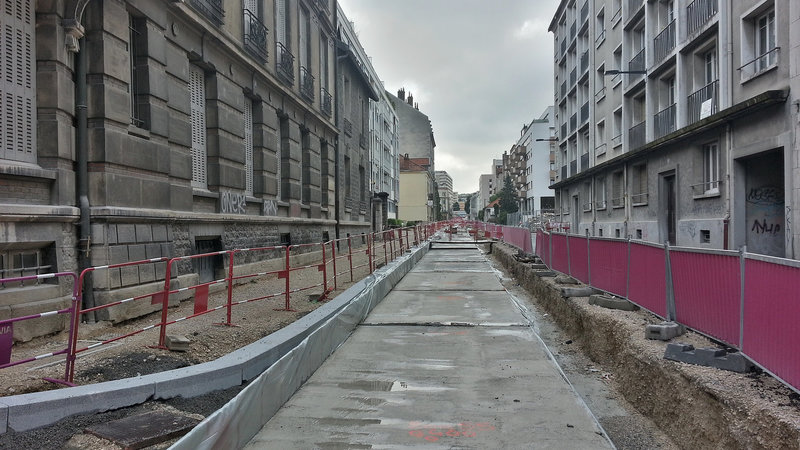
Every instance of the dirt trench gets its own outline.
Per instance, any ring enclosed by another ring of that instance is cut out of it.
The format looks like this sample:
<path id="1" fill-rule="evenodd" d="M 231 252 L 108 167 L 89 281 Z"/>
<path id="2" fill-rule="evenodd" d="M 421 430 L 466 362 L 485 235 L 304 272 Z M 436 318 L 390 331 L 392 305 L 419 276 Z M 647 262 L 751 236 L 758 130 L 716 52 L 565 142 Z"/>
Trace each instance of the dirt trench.
<path id="1" fill-rule="evenodd" d="M 800 396 L 767 374 L 760 372 L 741 374 L 671 361 L 663 359 L 666 342 L 644 339 L 644 328 L 649 323 L 659 323 L 661 319 L 643 310 L 632 312 L 612 310 L 588 304 L 588 298 L 563 298 L 553 277 L 539 277 L 530 265 L 516 260 L 517 250 L 504 244 L 495 244 L 492 255 L 536 301 L 591 360 L 613 375 L 614 388 L 638 411 L 654 422 L 671 439 L 682 448 L 800 448 Z M 699 334 L 690 331 L 672 341 L 692 344 L 697 348 L 719 346 L 712 341 Z"/>

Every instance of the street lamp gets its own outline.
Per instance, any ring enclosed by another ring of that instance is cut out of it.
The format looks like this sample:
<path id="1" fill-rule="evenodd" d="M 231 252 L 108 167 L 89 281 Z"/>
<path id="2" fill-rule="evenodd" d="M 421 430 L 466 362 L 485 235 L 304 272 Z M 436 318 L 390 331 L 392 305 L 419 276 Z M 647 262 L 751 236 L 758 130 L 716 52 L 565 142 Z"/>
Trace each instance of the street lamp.
<path id="1" fill-rule="evenodd" d="M 604 73 L 605 76 L 623 74 L 636 74 L 643 75 L 647 73 L 647 71 L 645 70 L 630 70 L 626 71 L 613 69 L 611 70 L 606 70 Z"/>

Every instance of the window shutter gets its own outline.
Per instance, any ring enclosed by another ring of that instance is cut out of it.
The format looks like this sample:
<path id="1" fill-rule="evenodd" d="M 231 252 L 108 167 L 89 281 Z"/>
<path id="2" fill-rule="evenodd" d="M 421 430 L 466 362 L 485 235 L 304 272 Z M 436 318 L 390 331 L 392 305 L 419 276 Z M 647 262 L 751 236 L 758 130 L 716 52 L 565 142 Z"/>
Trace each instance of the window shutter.
<path id="1" fill-rule="evenodd" d="M 276 5 L 276 41 L 282 44 L 288 48 L 286 32 L 286 21 L 287 17 L 286 4 L 286 0 L 277 0 Z"/>
<path id="2" fill-rule="evenodd" d="M 253 191 L 253 104 L 251 100 L 245 97 L 244 108 L 244 133 L 245 155 L 245 179 L 246 183 L 245 190 L 247 195 L 252 195 Z"/>
<path id="3" fill-rule="evenodd" d="M 190 72 L 190 80 L 189 85 L 191 109 L 190 119 L 191 125 L 192 145 L 191 149 L 192 163 L 192 185 L 196 187 L 207 188 L 207 181 L 206 166 L 207 168 L 206 141 L 205 104 L 205 85 L 204 80 L 205 76 L 203 70 L 196 66 L 192 65 Z"/>
<path id="4" fill-rule="evenodd" d="M 0 83 L 0 158 L 36 163 L 35 142 L 35 83 L 33 58 L 34 36 L 34 16 L 32 0 L 5 0 L 3 8 L 0 12 Z"/>

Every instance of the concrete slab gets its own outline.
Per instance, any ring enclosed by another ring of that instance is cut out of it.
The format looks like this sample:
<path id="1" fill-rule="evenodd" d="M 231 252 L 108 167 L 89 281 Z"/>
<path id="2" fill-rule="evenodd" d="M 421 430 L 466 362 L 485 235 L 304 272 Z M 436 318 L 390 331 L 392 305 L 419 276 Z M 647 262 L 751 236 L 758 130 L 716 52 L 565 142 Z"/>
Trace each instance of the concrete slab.
<path id="1" fill-rule="evenodd" d="M 436 290 L 475 291 L 498 290 L 504 290 L 497 276 L 493 273 L 484 273 L 480 272 L 474 273 L 432 272 L 415 272 L 411 271 L 405 276 L 395 288 L 395 290 L 428 291 Z"/>
<path id="2" fill-rule="evenodd" d="M 529 328 L 490 328 L 380 326 L 358 328 L 353 335 L 306 383 L 244 448 L 394 448 L 432 445 L 436 448 L 559 448 L 582 449 L 612 448 L 594 419 L 561 375 Z"/>
<path id="3" fill-rule="evenodd" d="M 425 259 L 416 265 L 412 272 L 493 272 L 493 270 L 488 263 L 481 261 L 438 261 Z"/>
<path id="4" fill-rule="evenodd" d="M 522 326 L 528 324 L 507 292 L 500 291 L 393 291 L 373 310 L 364 324 L 454 324 L 471 325 Z"/>

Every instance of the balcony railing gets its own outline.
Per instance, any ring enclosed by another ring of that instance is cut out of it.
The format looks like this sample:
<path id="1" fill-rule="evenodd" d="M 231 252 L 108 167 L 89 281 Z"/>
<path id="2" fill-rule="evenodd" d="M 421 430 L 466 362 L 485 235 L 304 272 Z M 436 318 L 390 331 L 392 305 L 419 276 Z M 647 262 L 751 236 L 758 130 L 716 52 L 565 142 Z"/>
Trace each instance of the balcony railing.
<path id="1" fill-rule="evenodd" d="M 719 81 L 715 80 L 688 96 L 689 122 L 690 124 L 698 121 L 708 116 L 718 112 L 718 89 Z"/>
<path id="2" fill-rule="evenodd" d="M 622 135 L 621 133 L 614 136 L 612 137 L 611 142 L 612 148 L 622 145 Z"/>
<path id="3" fill-rule="evenodd" d="M 676 127 L 676 105 L 673 104 L 654 115 L 654 137 L 657 139 L 675 131 Z"/>
<path id="4" fill-rule="evenodd" d="M 576 84 L 577 78 L 577 68 L 573 68 L 571 72 L 570 71 L 569 85 L 572 86 Z"/>
<path id="5" fill-rule="evenodd" d="M 718 11 L 718 0 L 696 0 L 687 6 L 687 31 L 690 35 L 699 29 L 709 21 Z"/>
<path id="6" fill-rule="evenodd" d="M 643 6 L 644 2 L 643 0 L 628 0 L 627 4 L 628 6 L 628 13 L 627 17 L 629 18 L 639 11 L 639 9 Z M 628 20 L 627 18 L 626 21 Z"/>
<path id="7" fill-rule="evenodd" d="M 741 75 L 741 80 L 744 81 L 779 64 L 780 47 L 776 47 L 748 62 L 739 68 Z"/>
<path id="8" fill-rule="evenodd" d="M 289 85 L 294 85 L 294 57 L 290 51 L 281 42 L 277 42 L 277 50 L 276 71 L 279 78 L 285 83 Z"/>
<path id="9" fill-rule="evenodd" d="M 644 193 L 631 194 L 631 203 L 634 205 L 643 205 L 648 203 L 648 193 L 644 192 Z"/>
<path id="10" fill-rule="evenodd" d="M 645 49 L 641 49 L 629 62 L 628 71 L 645 71 Z M 635 77 L 639 76 L 639 74 L 633 74 L 630 76 Z"/>
<path id="11" fill-rule="evenodd" d="M 580 123 L 582 124 L 588 120 L 589 118 L 589 103 L 587 100 L 582 106 L 580 112 Z"/>
<path id="12" fill-rule="evenodd" d="M 596 200 L 594 203 L 594 208 L 597 210 L 602 210 L 606 209 L 607 205 L 606 200 L 602 199 L 604 200 Z"/>
<path id="13" fill-rule="evenodd" d="M 577 166 L 578 162 L 577 159 L 576 160 L 572 160 L 570 163 L 570 175 L 574 175 L 577 174 L 578 164 Z"/>
<path id="14" fill-rule="evenodd" d="M 612 198 L 611 201 L 612 208 L 620 208 L 624 206 L 624 197 L 625 196 L 621 197 Z"/>
<path id="15" fill-rule="evenodd" d="M 222 25 L 224 22 L 224 15 L 223 0 L 191 0 L 190 4 L 196 9 L 217 25 Z"/>
<path id="16" fill-rule="evenodd" d="M 582 207 L 584 213 L 585 212 L 590 212 L 592 209 L 592 202 L 588 202 L 590 203 L 584 203 Z"/>
<path id="17" fill-rule="evenodd" d="M 577 127 L 577 112 L 570 117 L 570 130 L 571 132 L 575 130 Z"/>
<path id="18" fill-rule="evenodd" d="M 646 122 L 644 121 L 632 126 L 629 130 L 629 134 L 628 138 L 629 144 L 629 149 L 633 150 L 642 146 L 646 143 Z"/>
<path id="19" fill-rule="evenodd" d="M 586 171 L 589 167 L 589 154 L 588 152 L 581 155 L 581 171 Z"/>
<path id="20" fill-rule="evenodd" d="M 561 167 L 561 180 L 563 180 L 567 178 L 567 166 L 565 165 Z"/>
<path id="21" fill-rule="evenodd" d="M 602 86 L 595 94 L 595 101 L 597 102 L 604 98 L 606 94 L 606 90 L 605 86 Z"/>
<path id="22" fill-rule="evenodd" d="M 300 84 L 299 88 L 301 96 L 309 102 L 313 102 L 315 97 L 314 78 L 310 71 L 306 67 L 300 66 Z"/>
<path id="23" fill-rule="evenodd" d="M 675 47 L 676 43 L 676 21 L 673 20 L 654 38 L 654 57 L 656 62 L 658 62 L 665 58 Z"/>
<path id="24" fill-rule="evenodd" d="M 606 153 L 607 145 L 608 144 L 604 142 L 596 147 L 595 150 L 595 156 L 600 156 Z"/>
<path id="25" fill-rule="evenodd" d="M 711 181 L 707 181 L 689 186 L 692 188 L 692 194 L 695 196 L 715 194 L 719 194 L 720 184 L 723 182 L 720 180 L 715 180 Z"/>
<path id="26" fill-rule="evenodd" d="M 343 124 L 344 132 L 346 136 L 352 136 L 352 123 L 346 118 L 343 119 Z"/>
<path id="27" fill-rule="evenodd" d="M 263 63 L 267 61 L 268 54 L 267 39 L 267 35 L 268 31 L 266 27 L 258 18 L 256 14 L 247 9 L 243 9 L 244 34 L 243 39 L 244 45 L 244 49 L 261 62 Z"/>
<path id="28" fill-rule="evenodd" d="M 321 110 L 326 116 L 331 117 L 332 115 L 332 96 L 324 87 L 320 89 L 321 101 Z"/>
<path id="29" fill-rule="evenodd" d="M 580 71 L 582 75 L 587 69 L 588 71 L 589 61 L 589 54 L 588 50 L 582 53 L 580 60 Z"/>

